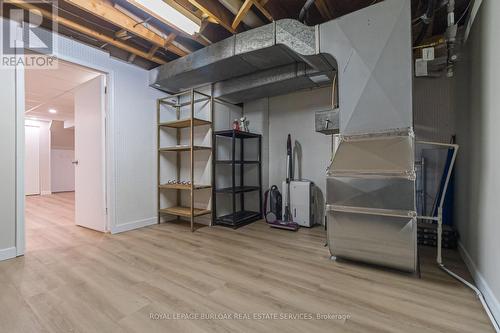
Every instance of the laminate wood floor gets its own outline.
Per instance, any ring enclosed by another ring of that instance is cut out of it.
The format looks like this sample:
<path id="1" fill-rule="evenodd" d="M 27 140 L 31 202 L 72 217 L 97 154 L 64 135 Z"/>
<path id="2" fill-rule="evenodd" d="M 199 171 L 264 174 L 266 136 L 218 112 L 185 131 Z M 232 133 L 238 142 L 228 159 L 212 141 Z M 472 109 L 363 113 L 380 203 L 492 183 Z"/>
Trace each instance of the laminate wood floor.
<path id="1" fill-rule="evenodd" d="M 407 274 L 346 262 L 331 262 L 325 245 L 325 236 L 322 228 L 302 229 L 296 233 L 269 228 L 261 221 L 236 230 L 219 227 L 201 228 L 191 234 L 187 224 L 164 224 L 116 235 L 103 234 L 75 226 L 73 222 L 74 196 L 71 192 L 48 196 L 27 198 L 27 251 L 25 256 L 0 263 L 0 332 L 287 332 L 494 332 L 480 304 L 471 291 L 441 271 L 434 263 L 434 249 L 421 248 L 421 279 Z M 464 265 L 455 251 L 445 253 L 447 265 L 462 274 L 467 274 Z M 316 319 L 318 313 L 327 317 Z"/>

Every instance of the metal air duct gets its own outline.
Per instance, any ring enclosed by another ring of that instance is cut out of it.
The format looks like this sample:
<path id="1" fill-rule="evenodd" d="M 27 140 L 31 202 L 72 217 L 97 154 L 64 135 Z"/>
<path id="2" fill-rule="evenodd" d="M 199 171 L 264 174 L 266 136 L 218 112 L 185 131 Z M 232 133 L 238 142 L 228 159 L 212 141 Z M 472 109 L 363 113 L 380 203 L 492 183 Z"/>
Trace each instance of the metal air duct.
<path id="1" fill-rule="evenodd" d="M 306 26 L 295 20 L 284 19 L 238 34 L 156 68 L 150 72 L 150 84 L 154 87 L 170 93 L 174 93 L 187 89 L 211 83 L 218 83 L 216 89 L 216 97 L 227 97 L 229 101 L 237 103 L 248 100 L 244 83 L 248 81 L 248 89 L 252 98 L 256 98 L 294 91 L 299 87 L 304 88 L 321 86 L 330 83 L 336 69 L 336 60 L 328 54 L 323 55 L 318 52 L 318 28 Z M 258 89 L 259 82 L 267 84 L 269 89 Z M 318 75 L 323 75 L 324 79 L 317 81 Z"/>
<path id="2" fill-rule="evenodd" d="M 214 94 L 236 103 L 331 83 L 334 77 L 338 82 L 339 119 L 335 118 L 332 123 L 339 123 L 339 128 L 327 128 L 333 132 L 340 130 L 340 144 L 327 173 L 327 213 L 329 248 L 333 256 L 362 261 L 409 271 L 417 270 L 417 242 L 415 208 L 414 138 L 412 128 L 412 88 L 411 11 L 410 0 L 385 0 L 369 7 L 314 27 L 309 27 L 293 20 L 281 20 L 234 36 L 161 66 L 149 73 L 151 86 L 172 93 L 214 82 Z"/>

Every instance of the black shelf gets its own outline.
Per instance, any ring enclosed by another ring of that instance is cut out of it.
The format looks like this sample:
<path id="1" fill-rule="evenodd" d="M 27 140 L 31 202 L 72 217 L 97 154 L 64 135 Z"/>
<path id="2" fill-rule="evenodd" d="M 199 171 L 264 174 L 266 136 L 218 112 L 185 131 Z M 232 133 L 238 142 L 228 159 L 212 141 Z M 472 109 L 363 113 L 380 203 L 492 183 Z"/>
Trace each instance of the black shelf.
<path id="1" fill-rule="evenodd" d="M 216 223 L 226 226 L 237 228 L 242 226 L 256 221 L 261 218 L 261 212 L 245 211 L 238 211 L 236 212 L 219 217 L 216 219 Z"/>
<path id="2" fill-rule="evenodd" d="M 212 138 L 213 146 L 213 165 L 212 182 L 214 185 L 212 188 L 212 219 L 214 223 L 235 228 L 259 220 L 262 216 L 262 168 L 261 164 L 262 156 L 262 135 L 253 133 L 231 130 L 215 131 Z M 217 165 L 231 165 L 231 177 L 232 186 L 224 188 L 216 188 L 217 181 Z M 217 156 L 217 137 L 226 137 L 231 139 L 231 160 L 216 160 Z M 232 213 L 219 217 L 217 214 L 217 193 L 232 195 Z M 244 182 L 244 166 L 248 164 L 258 165 L 258 186 L 246 186 Z M 258 147 L 258 160 L 244 160 L 245 142 L 252 143 L 256 140 L 246 140 L 248 139 L 257 139 Z M 245 193 L 259 191 L 257 207 L 261 210 L 257 212 L 245 210 Z M 236 160 L 236 144 L 239 139 L 240 149 L 240 158 Z M 236 168 L 239 167 L 239 185 L 236 185 Z M 240 209 L 238 212 L 236 207 L 237 195 L 239 196 L 240 202 Z"/>
<path id="3" fill-rule="evenodd" d="M 232 130 L 222 130 L 220 131 L 216 131 L 215 134 L 216 136 L 220 136 L 232 138 L 234 133 L 234 137 L 238 139 L 255 138 L 259 138 L 261 134 L 257 134 L 248 132 Z"/>
<path id="4" fill-rule="evenodd" d="M 220 193 L 239 193 L 256 191 L 260 190 L 260 187 L 258 186 L 238 186 L 234 187 L 231 187 L 216 189 L 215 192 Z"/>
<path id="5" fill-rule="evenodd" d="M 219 164 L 230 164 L 259 164 L 262 162 L 258 161 L 248 161 L 234 160 L 236 161 L 228 160 L 218 160 L 214 163 Z"/>

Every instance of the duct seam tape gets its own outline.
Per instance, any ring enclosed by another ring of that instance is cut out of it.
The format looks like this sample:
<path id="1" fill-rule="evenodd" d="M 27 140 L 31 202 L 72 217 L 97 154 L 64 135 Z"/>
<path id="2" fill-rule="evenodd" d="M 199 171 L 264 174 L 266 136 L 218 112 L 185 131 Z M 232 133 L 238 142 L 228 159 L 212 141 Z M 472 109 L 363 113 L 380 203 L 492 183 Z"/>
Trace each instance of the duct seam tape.
<path id="1" fill-rule="evenodd" d="M 316 25 L 315 28 L 315 52 L 316 54 L 320 54 L 320 32 L 319 25 Z"/>

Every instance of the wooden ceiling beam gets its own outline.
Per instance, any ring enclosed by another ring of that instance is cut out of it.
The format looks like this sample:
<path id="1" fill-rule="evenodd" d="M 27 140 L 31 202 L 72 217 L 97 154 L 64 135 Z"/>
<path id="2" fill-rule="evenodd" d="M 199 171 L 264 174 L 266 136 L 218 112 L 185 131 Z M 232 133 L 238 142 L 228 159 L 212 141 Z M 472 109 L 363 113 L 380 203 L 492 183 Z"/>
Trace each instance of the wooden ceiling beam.
<path id="1" fill-rule="evenodd" d="M 325 20 L 329 20 L 333 19 L 332 13 L 331 12 L 325 0 L 316 0 L 314 3 L 320 14 Z"/>
<path id="2" fill-rule="evenodd" d="M 253 0 L 245 0 L 244 2 L 237 13 L 232 23 L 231 27 L 234 29 L 236 29 L 240 23 L 245 17 L 252 6 L 253 4 Z"/>
<path id="3" fill-rule="evenodd" d="M 163 1 L 194 22 L 201 26 L 202 22 L 202 14 L 203 14 L 200 10 L 195 7 L 196 11 L 193 11 L 189 9 L 189 4 L 192 8 L 193 7 L 189 2 L 188 0 L 163 0 Z"/>
<path id="4" fill-rule="evenodd" d="M 117 9 L 110 3 L 108 1 L 98 0 L 63 0 L 66 2 L 119 27 L 137 36 L 146 40 L 154 45 L 165 48 L 171 52 L 180 56 L 185 56 L 187 52 L 171 44 L 172 40 L 167 39 L 147 28 L 129 16 Z"/>
<path id="5" fill-rule="evenodd" d="M 217 24 L 215 20 L 207 17 L 201 10 L 197 8 L 187 0 L 162 0 L 165 2 L 176 10 L 196 23 L 200 25 L 200 31 L 192 36 L 186 34 L 186 37 L 190 38 L 203 45 L 206 46 L 210 45 L 213 42 L 202 33 L 208 21 Z"/>
<path id="6" fill-rule="evenodd" d="M 200 10 L 205 14 L 211 19 L 216 21 L 220 25 L 233 34 L 238 32 L 239 29 L 234 29 L 232 26 L 234 15 L 225 7 L 218 1 L 212 0 L 189 0 L 190 3 Z"/>
<path id="7" fill-rule="evenodd" d="M 167 62 L 162 59 L 122 42 L 104 34 L 65 18 L 53 14 L 41 8 L 35 6 L 22 0 L 11 0 L 9 3 L 26 10 L 30 10 L 34 13 L 39 13 L 44 17 L 68 28 L 114 46 L 123 50 L 159 64 L 163 64 Z"/>
<path id="8" fill-rule="evenodd" d="M 197 34 L 191 35 L 185 32 L 155 12 L 146 7 L 141 3 L 134 0 L 127 0 L 127 2 L 144 12 L 158 20 L 167 25 L 178 33 L 178 35 L 191 39 L 205 46 L 207 45 L 206 40 L 202 38 Z M 174 9 L 178 10 L 183 6 L 177 5 L 176 7 L 172 6 Z M 193 21 L 197 24 L 201 24 L 200 20 L 197 19 Z M 181 15 L 182 14 L 187 13 L 186 11 L 181 11 Z M 194 15 L 187 15 L 188 19 Z"/>
<path id="9" fill-rule="evenodd" d="M 273 17 L 272 16 L 269 12 L 263 5 L 263 4 L 267 3 L 268 0 L 258 1 L 260 0 L 245 0 L 235 17 L 232 23 L 232 28 L 235 30 L 248 13 L 253 5 L 270 21 L 274 21 Z"/>
<path id="10" fill-rule="evenodd" d="M 258 0 L 254 1 L 254 3 L 255 7 L 270 21 L 273 22 L 274 20 L 273 16 L 272 15 L 264 6 L 267 2 L 269 0 L 263 0 L 259 1 Z"/>

